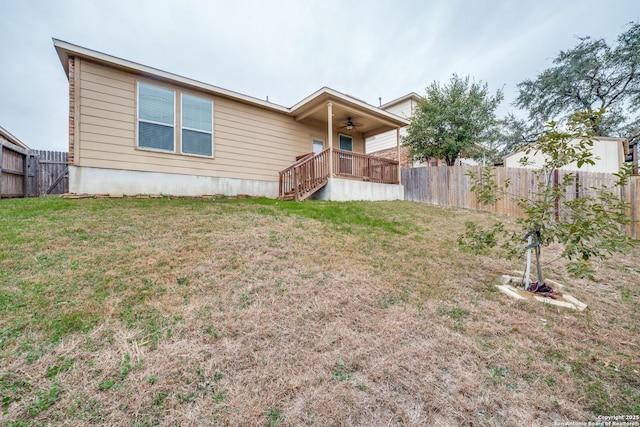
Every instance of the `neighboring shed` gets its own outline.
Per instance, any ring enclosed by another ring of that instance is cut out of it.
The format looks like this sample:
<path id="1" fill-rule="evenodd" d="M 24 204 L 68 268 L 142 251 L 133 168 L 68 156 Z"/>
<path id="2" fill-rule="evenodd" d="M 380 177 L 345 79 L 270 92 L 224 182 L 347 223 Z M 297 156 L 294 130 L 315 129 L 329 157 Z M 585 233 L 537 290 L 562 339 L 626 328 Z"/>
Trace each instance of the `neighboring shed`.
<path id="1" fill-rule="evenodd" d="M 16 146 L 29 151 L 29 147 L 24 143 L 5 129 L 4 128 L 0 126 L 0 141 L 4 142 L 8 142 Z"/>
<path id="2" fill-rule="evenodd" d="M 564 170 L 578 170 L 589 172 L 616 173 L 620 171 L 620 167 L 624 164 L 627 148 L 625 139 L 620 138 L 598 137 L 593 139 L 593 150 L 595 165 L 586 164 L 578 169 L 577 164 L 571 164 L 561 168 Z M 544 156 L 540 153 L 531 153 L 528 158 L 530 164 L 526 166 L 520 165 L 520 160 L 526 156 L 523 150 L 504 157 L 504 166 L 508 168 L 519 168 L 523 167 L 532 168 L 539 168 L 544 162 Z M 576 144 L 579 141 L 575 140 Z"/>

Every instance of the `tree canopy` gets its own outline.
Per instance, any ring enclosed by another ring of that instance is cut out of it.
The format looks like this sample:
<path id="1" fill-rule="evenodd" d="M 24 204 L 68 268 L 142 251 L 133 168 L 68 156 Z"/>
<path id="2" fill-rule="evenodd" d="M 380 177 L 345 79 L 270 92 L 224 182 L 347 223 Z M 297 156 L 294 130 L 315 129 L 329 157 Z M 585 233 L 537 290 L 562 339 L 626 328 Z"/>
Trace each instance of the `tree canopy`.
<path id="1" fill-rule="evenodd" d="M 496 123 L 495 110 L 503 98 L 502 90 L 498 90 L 493 96 L 489 94 L 488 87 L 486 83 L 472 81 L 469 76 L 461 78 L 454 74 L 449 84 L 442 86 L 437 82 L 433 82 L 426 90 L 426 97 L 418 102 L 411 121 L 407 129 L 407 134 L 403 139 L 403 144 L 409 147 L 409 156 L 415 161 L 424 161 L 430 158 L 437 158 L 445 160 L 448 165 L 453 165 L 460 154 L 473 148 L 485 140 L 489 131 Z"/>
<path id="2" fill-rule="evenodd" d="M 640 108 L 640 23 L 630 23 L 628 29 L 619 35 L 614 45 L 608 45 L 604 39 L 580 38 L 578 45 L 571 49 L 561 52 L 553 61 L 554 66 L 545 70 L 534 80 L 526 80 L 518 85 L 519 93 L 515 105 L 528 111 L 530 120 L 539 123 L 568 118 L 576 111 L 594 111 L 604 109 L 606 114 L 598 121 L 595 114 L 589 121 L 589 125 L 596 136 L 619 136 L 631 139 L 640 135 L 640 117 L 636 114 Z"/>

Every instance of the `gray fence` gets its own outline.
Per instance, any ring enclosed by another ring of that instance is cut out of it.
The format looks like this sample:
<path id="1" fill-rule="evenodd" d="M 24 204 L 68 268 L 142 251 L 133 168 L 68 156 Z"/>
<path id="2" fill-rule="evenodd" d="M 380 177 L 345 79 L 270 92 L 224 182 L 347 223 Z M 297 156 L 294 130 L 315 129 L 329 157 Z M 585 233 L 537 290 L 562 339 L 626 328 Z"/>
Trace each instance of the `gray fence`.
<path id="1" fill-rule="evenodd" d="M 27 197 L 32 197 L 50 194 L 60 194 L 68 192 L 68 153 L 42 150 L 28 150 L 17 146 L 9 142 L 0 140 L 0 198 Z"/>
<path id="2" fill-rule="evenodd" d="M 68 178 L 68 152 L 36 150 L 30 150 L 29 154 L 37 156 L 37 172 L 34 180 L 37 184 L 37 195 L 56 194 L 62 194 L 68 192 L 69 185 Z"/>

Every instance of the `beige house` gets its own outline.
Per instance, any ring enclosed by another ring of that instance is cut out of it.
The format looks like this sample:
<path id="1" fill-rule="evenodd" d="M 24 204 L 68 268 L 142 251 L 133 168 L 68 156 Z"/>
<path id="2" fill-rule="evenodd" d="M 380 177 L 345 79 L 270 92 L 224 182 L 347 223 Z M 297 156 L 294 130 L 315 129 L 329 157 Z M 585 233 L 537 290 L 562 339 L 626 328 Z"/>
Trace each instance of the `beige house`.
<path id="1" fill-rule="evenodd" d="M 575 163 L 566 166 L 561 169 L 566 170 L 607 173 L 616 173 L 620 171 L 620 167 L 624 164 L 627 150 L 627 144 L 625 139 L 619 138 L 598 137 L 593 140 L 593 146 L 592 150 L 594 157 L 595 165 L 584 164 L 580 169 Z M 544 162 L 544 156 L 540 153 L 532 153 L 528 156 L 528 163 L 525 167 L 521 165 L 520 160 L 527 155 L 522 150 L 504 157 L 504 166 L 508 168 L 519 168 L 523 167 L 532 168 L 539 168 Z"/>
<path id="2" fill-rule="evenodd" d="M 71 193 L 108 193 L 193 195 L 206 194 L 245 195 L 301 199 L 311 196 L 334 200 L 386 200 L 403 198 L 398 162 L 366 155 L 366 139 L 387 132 L 396 133 L 396 146 L 399 150 L 399 129 L 407 125 L 407 121 L 397 115 L 325 87 L 291 107 L 282 106 L 54 39 L 54 45 L 69 81 L 69 182 Z"/>

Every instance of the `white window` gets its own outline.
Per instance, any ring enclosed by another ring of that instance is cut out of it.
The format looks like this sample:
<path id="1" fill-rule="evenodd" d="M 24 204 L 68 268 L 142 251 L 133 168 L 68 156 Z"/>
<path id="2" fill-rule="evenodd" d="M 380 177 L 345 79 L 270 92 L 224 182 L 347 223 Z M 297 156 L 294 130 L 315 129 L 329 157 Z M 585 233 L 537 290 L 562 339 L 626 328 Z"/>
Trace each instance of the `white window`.
<path id="1" fill-rule="evenodd" d="M 183 93 L 182 98 L 182 105 L 181 153 L 193 154 L 213 157 L 213 108 L 212 101 Z"/>
<path id="2" fill-rule="evenodd" d="M 339 146 L 340 150 L 353 151 L 353 138 L 350 136 L 342 134 L 339 134 Z"/>
<path id="3" fill-rule="evenodd" d="M 171 90 L 143 83 L 138 83 L 138 147 L 170 151 L 175 151 L 175 92 Z"/>

